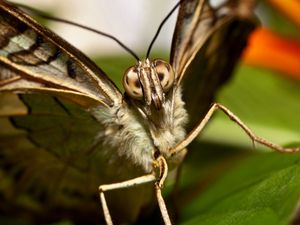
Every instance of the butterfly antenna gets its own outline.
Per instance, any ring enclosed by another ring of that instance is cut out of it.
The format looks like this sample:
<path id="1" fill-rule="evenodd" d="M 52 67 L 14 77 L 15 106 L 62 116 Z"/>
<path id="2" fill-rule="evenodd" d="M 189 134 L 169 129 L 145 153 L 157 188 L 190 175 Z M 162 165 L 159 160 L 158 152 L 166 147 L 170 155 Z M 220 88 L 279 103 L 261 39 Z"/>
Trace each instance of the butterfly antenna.
<path id="1" fill-rule="evenodd" d="M 118 39 L 112 35 L 89 27 L 81 24 L 64 19 L 59 18 L 47 15 L 43 12 L 28 6 L 22 4 L 16 3 L 12 3 L 15 5 L 21 8 L 23 8 L 31 12 L 35 15 L 45 19 L 59 22 L 67 24 L 81 28 L 104 36 L 113 40 L 118 44 L 126 51 L 130 54 L 138 61 L 140 61 L 140 60 L 136 53 L 124 44 Z"/>
<path id="2" fill-rule="evenodd" d="M 180 0 L 171 10 L 163 20 L 160 24 L 150 44 L 147 51 L 146 58 L 150 57 L 149 56 L 154 43 L 156 40 L 163 26 L 169 18 L 179 6 L 184 0 Z"/>

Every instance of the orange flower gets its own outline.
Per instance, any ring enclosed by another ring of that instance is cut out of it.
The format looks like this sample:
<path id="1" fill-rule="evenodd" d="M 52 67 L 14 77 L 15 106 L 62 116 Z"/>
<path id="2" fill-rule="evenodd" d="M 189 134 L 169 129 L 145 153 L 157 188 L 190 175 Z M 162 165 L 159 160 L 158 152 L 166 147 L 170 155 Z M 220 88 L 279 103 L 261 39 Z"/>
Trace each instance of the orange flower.
<path id="1" fill-rule="evenodd" d="M 291 78 L 300 79 L 300 41 L 293 40 L 281 37 L 277 35 L 269 30 L 265 28 L 258 28 L 250 35 L 249 45 L 246 49 L 243 56 L 244 61 L 248 64 L 268 68 L 282 72 L 291 77 Z"/>
<path id="2" fill-rule="evenodd" d="M 283 37 L 276 33 L 271 31 L 266 28 L 257 28 L 251 35 L 249 41 L 249 45 L 246 49 L 243 56 L 244 61 L 248 64 L 272 69 L 283 73 L 283 74 L 295 79 L 300 79 L 300 40 L 292 40 L 291 38 Z M 300 0 L 268 0 L 269 3 L 275 8 L 282 13 L 293 22 L 300 27 Z"/>
<path id="3" fill-rule="evenodd" d="M 298 0 L 268 0 L 268 2 L 274 6 L 278 11 L 280 11 L 293 22 L 298 26 L 300 27 L 300 1 Z"/>

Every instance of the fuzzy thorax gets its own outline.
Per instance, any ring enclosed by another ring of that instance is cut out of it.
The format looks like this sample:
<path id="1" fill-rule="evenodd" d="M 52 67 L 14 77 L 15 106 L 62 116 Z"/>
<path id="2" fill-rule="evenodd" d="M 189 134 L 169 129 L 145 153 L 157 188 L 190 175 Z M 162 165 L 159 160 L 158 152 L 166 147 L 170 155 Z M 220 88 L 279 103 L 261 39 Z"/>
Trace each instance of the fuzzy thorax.
<path id="1" fill-rule="evenodd" d="M 170 159 L 169 151 L 180 141 L 185 137 L 185 131 L 184 126 L 187 121 L 187 114 L 184 108 L 184 103 L 181 98 L 181 91 L 177 89 L 171 100 L 166 100 L 164 107 L 158 114 L 152 114 L 150 118 L 145 119 L 135 108 L 123 101 L 123 106 L 118 108 L 114 107 L 110 108 L 99 107 L 92 110 L 94 116 L 104 127 L 104 131 L 101 131 L 96 138 L 103 140 L 101 145 L 106 154 L 112 154 L 108 159 L 114 163 L 125 160 L 132 164 L 132 167 L 137 167 L 148 173 L 152 171 L 153 161 L 153 153 L 156 148 L 168 161 L 172 161 L 172 164 L 176 164 L 176 160 L 180 163 L 181 159 L 176 159 L 174 163 L 174 159 Z"/>

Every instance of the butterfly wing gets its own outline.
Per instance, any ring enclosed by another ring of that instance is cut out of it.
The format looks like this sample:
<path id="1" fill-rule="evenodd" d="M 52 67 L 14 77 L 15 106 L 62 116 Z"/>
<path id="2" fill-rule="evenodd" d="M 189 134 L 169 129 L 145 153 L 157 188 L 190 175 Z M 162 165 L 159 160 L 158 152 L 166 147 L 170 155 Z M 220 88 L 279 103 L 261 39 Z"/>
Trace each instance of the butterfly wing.
<path id="1" fill-rule="evenodd" d="M 75 48 L 49 30 L 41 26 L 29 17 L 16 8 L 1 0 L 0 9 L 0 67 L 1 71 L 0 80 L 0 91 L 12 91 L 20 93 L 25 93 L 42 92 L 62 96 L 85 106 L 90 106 L 94 104 L 101 104 L 106 106 L 110 106 L 121 103 L 122 96 L 120 92 L 109 78 L 90 60 L 83 54 Z"/>
<path id="2" fill-rule="evenodd" d="M 188 0 L 183 2 L 180 7 L 171 50 L 171 62 L 176 72 L 178 83 L 182 83 L 183 89 L 183 95 L 190 118 L 189 129 L 193 128 L 198 121 L 207 111 L 213 100 L 216 93 L 220 86 L 229 79 L 247 42 L 248 35 L 256 27 L 256 19 L 253 14 L 254 1 L 246 1 L 228 0 L 217 6 L 211 6 L 210 1 L 202 0 Z"/>
<path id="3" fill-rule="evenodd" d="M 105 110 L 108 117 L 112 118 L 107 109 L 121 107 L 122 95 L 110 79 L 90 60 L 82 53 L 46 28 L 42 27 L 22 12 L 4 1 L 0 1 L 0 126 L 4 128 L 0 132 L 0 151 L 1 195 L 0 211 L 6 215 L 22 216 L 27 212 L 35 219 L 39 218 L 44 222 L 52 213 L 58 216 L 57 209 L 60 209 L 61 217 L 65 217 L 69 214 L 81 216 L 85 214 L 84 223 L 89 223 L 89 218 L 94 221 L 98 221 L 100 211 L 97 190 L 98 185 L 105 182 L 105 171 L 101 165 L 107 164 L 107 158 L 103 157 L 99 142 L 103 141 L 97 136 L 103 128 L 100 121 L 96 121 L 88 110 L 95 107 L 100 111 Z"/>
<path id="4" fill-rule="evenodd" d="M 1 183 L 6 185 L 1 186 L 1 197 L 0 210 L 2 214 L 16 218 L 24 218 L 26 214 L 26 220 L 34 220 L 38 219 L 44 222 L 51 218 L 51 215 L 57 218 L 72 216 L 75 221 L 74 215 L 82 216 L 86 214 L 85 220 L 94 217 L 94 222 L 99 216 L 97 195 L 97 187 L 103 180 L 103 174 L 100 165 L 106 163 L 98 158 L 95 139 L 95 135 L 102 127 L 91 115 L 74 104 L 66 102 L 58 98 L 42 94 L 20 95 L 21 100 L 18 104 L 21 109 L 17 110 L 18 106 L 14 105 L 14 111 L 19 115 L 8 118 L 0 117 L 1 130 L 0 135 L 0 161 Z M 9 101 L 18 101 L 15 97 L 10 96 Z M 61 213 L 56 213 L 59 208 Z"/>

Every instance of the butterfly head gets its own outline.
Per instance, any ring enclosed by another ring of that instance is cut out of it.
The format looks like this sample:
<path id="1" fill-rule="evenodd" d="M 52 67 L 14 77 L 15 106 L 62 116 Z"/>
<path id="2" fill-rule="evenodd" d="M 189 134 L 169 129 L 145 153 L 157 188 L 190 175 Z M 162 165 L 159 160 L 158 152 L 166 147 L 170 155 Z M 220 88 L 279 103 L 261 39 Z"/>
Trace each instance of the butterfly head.
<path id="1" fill-rule="evenodd" d="M 139 61 L 137 65 L 130 67 L 125 73 L 123 79 L 123 85 L 126 92 L 132 99 L 142 102 L 150 109 L 153 105 L 156 110 L 160 110 L 164 104 L 165 98 L 165 94 L 170 90 L 174 83 L 175 75 L 173 70 L 170 64 L 160 59 L 151 60 L 147 59 L 143 61 Z"/>

